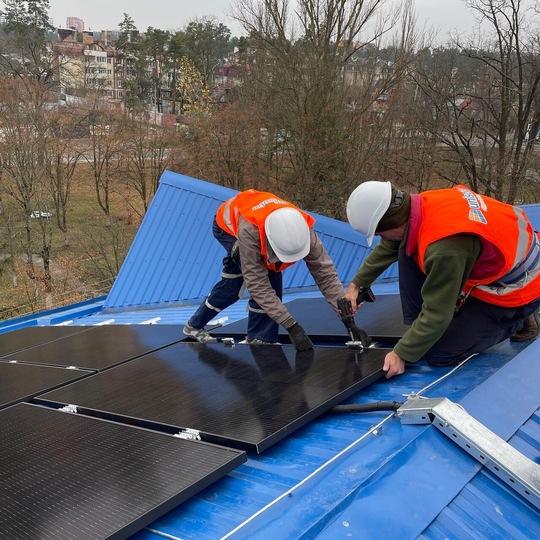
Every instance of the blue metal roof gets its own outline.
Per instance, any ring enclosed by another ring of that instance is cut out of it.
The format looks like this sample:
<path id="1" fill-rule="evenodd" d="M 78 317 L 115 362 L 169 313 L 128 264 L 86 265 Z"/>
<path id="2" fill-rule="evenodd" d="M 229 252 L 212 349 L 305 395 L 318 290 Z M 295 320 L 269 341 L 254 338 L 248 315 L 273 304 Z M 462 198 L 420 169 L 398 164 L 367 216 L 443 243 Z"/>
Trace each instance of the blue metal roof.
<path id="1" fill-rule="evenodd" d="M 121 310 L 133 307 L 140 309 L 175 306 L 202 299 L 220 277 L 223 249 L 213 237 L 211 230 L 213 218 L 219 205 L 238 192 L 224 187 L 204 182 L 182 175 L 166 171 L 160 179 L 160 185 L 104 305 L 105 310 Z M 353 231 L 348 224 L 313 213 L 316 220 L 315 228 L 340 272 L 340 279 L 345 282 L 350 281 L 368 251 L 364 236 Z M 298 263 L 284 274 L 284 289 L 307 289 L 314 286 L 314 281 L 304 265 Z M 398 275 L 395 267 L 387 271 L 385 278 L 394 278 Z"/>
<path id="2" fill-rule="evenodd" d="M 336 539 L 341 538 L 398 539 L 540 538 L 540 511 L 493 475 L 432 425 L 403 425 L 393 414 L 381 412 L 356 414 L 326 414 L 297 431 L 262 454 L 249 455 L 246 463 L 135 535 L 132 540 L 186 539 Z M 203 268 L 219 268 L 219 246 L 211 236 L 209 224 L 217 205 L 233 191 L 171 173 L 165 173 L 158 191 L 158 203 L 153 203 L 108 298 L 8 323 L 14 328 L 22 324 L 120 324 L 151 323 L 182 325 L 199 303 L 188 299 L 206 294 L 216 278 L 201 276 Z M 536 463 L 540 463 L 540 394 L 538 390 L 540 339 L 530 343 L 502 343 L 453 369 L 432 367 L 422 362 L 408 366 L 404 375 L 376 382 L 347 402 L 402 401 L 412 393 L 433 397 L 446 397 L 462 405 L 473 416 Z M 367 251 L 365 240 L 342 224 L 317 215 L 317 226 L 342 278 L 352 276 Z M 245 317 L 245 299 L 220 314 L 231 322 Z M 374 285 L 375 294 L 397 293 L 396 279 L 387 279 Z M 318 291 L 293 287 L 287 291 L 283 300 L 319 295 Z M 540 228 L 540 204 L 525 208 L 536 228 Z M 201 215 L 204 208 L 211 217 Z M 168 279 L 175 283 L 159 283 Z"/>

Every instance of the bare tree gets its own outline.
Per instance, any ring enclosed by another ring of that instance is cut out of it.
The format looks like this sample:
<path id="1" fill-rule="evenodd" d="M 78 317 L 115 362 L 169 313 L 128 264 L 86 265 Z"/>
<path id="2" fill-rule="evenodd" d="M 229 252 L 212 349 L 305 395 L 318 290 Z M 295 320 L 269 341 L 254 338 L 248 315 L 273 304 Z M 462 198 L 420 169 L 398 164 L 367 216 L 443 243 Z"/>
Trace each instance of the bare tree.
<path id="1" fill-rule="evenodd" d="M 82 152 L 81 144 L 75 138 L 75 133 L 81 129 L 81 112 L 74 108 L 68 108 L 49 115 L 50 133 L 46 140 L 45 153 L 45 173 L 54 205 L 56 224 L 64 235 L 64 246 L 69 245 L 67 212 L 69 199 L 71 194 L 73 180 Z"/>
<path id="2" fill-rule="evenodd" d="M 158 186 L 160 177 L 164 170 L 169 166 L 170 148 L 173 143 L 174 135 L 170 130 L 152 125 L 143 117 L 132 119 L 125 131 L 124 163 L 126 167 L 124 177 L 128 185 L 133 188 L 138 195 L 143 208 L 143 215 L 145 214 Z"/>
<path id="3" fill-rule="evenodd" d="M 463 175 L 473 189 L 511 203 L 515 202 L 527 183 L 529 166 L 540 122 L 540 37 L 537 14 L 531 9 L 532 3 L 520 0 L 471 0 L 466 3 L 478 15 L 482 30 L 477 37 L 464 44 L 457 41 L 454 51 L 445 51 L 448 62 L 418 65 L 413 77 L 425 100 L 425 105 L 434 112 L 431 118 L 425 118 L 424 127 L 439 138 L 439 142 L 451 151 L 447 154 L 449 161 L 460 167 L 449 168 L 447 178 L 451 181 L 463 181 Z"/>
<path id="4" fill-rule="evenodd" d="M 122 115 L 96 98 L 88 115 L 90 127 L 90 148 L 84 154 L 84 158 L 91 166 L 98 205 L 111 223 L 111 194 L 115 177 L 121 165 L 122 151 L 124 147 L 123 132 L 125 121 Z"/>
<path id="5" fill-rule="evenodd" d="M 391 4 L 385 0 L 300 0 L 295 10 L 290 9 L 288 0 L 239 0 L 235 14 L 249 36 L 244 87 L 245 100 L 258 104 L 259 114 L 270 145 L 275 148 L 271 165 L 276 170 L 274 190 L 283 192 L 303 207 L 333 215 L 343 215 L 343 201 L 353 187 L 363 178 L 370 148 L 374 148 L 370 136 L 372 106 L 400 78 L 403 71 L 399 61 L 385 66 L 375 52 L 380 38 L 391 30 L 398 20 L 398 11 L 382 10 Z"/>
<path id="6" fill-rule="evenodd" d="M 0 101 L 2 105 L 0 113 L 0 122 L 2 130 L 2 142 L 0 153 L 2 172 L 2 190 L 16 202 L 25 224 L 26 238 L 25 245 L 28 273 L 31 278 L 35 276 L 32 253 L 32 219 L 37 201 L 43 202 L 46 196 L 43 186 L 44 154 L 43 144 L 46 134 L 44 115 L 47 91 L 38 81 L 27 81 L 23 83 L 18 79 L 8 79 L 3 81 L 0 91 Z"/>

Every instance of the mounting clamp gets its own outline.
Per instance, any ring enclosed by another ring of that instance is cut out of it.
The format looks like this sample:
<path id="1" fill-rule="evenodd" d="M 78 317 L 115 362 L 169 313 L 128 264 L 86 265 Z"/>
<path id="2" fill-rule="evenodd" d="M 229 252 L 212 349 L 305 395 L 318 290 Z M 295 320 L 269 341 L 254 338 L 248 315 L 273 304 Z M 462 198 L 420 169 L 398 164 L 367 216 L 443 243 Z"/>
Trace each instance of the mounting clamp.
<path id="1" fill-rule="evenodd" d="M 529 459 L 485 426 L 470 415 L 459 405 L 446 398 L 424 398 L 414 397 L 409 399 L 395 412 L 402 424 L 432 424 L 507 484 L 535 506 L 540 509 L 540 465 Z"/>

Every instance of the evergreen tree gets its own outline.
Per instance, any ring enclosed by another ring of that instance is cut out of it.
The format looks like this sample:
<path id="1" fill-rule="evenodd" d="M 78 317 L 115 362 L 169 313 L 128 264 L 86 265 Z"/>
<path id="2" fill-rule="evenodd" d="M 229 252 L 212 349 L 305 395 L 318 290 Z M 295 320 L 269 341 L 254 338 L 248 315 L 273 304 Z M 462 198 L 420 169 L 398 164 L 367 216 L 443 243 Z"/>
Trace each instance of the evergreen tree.
<path id="1" fill-rule="evenodd" d="M 5 20 L 4 35 L 0 43 L 0 71 L 6 75 L 17 76 L 23 78 L 28 77 L 46 83 L 53 83 L 53 73 L 51 56 L 47 50 L 46 43 L 47 33 L 54 29 L 49 18 L 49 0 L 4 0 L 5 7 L 4 16 Z"/>

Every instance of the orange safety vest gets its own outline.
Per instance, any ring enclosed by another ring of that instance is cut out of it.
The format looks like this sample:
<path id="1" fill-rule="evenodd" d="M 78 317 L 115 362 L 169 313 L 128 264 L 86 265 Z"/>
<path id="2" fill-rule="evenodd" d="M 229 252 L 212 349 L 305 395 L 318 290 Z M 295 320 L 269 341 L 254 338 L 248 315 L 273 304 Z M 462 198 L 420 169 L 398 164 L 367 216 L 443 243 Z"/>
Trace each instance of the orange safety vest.
<path id="1" fill-rule="evenodd" d="M 216 215 L 216 221 L 219 227 L 228 233 L 236 237 L 238 233 L 238 224 L 240 216 L 258 228 L 261 244 L 261 253 L 265 267 L 274 271 L 281 271 L 296 263 L 281 263 L 278 265 L 268 262 L 267 257 L 267 241 L 265 229 L 265 220 L 270 213 L 280 208 L 292 208 L 298 210 L 302 215 L 310 228 L 314 225 L 315 221 L 313 217 L 299 209 L 291 203 L 281 199 L 274 194 L 251 189 L 242 192 L 223 203 L 218 209 Z"/>
<path id="2" fill-rule="evenodd" d="M 479 279 L 468 279 L 465 284 L 464 292 L 488 303 L 508 307 L 522 306 L 540 298 L 540 238 L 531 225 L 522 209 L 475 193 L 465 186 L 461 185 L 448 189 L 428 191 L 421 194 L 421 220 L 419 228 L 417 249 L 414 255 L 418 264 L 424 272 L 425 252 L 430 244 L 448 236 L 464 233 L 477 235 L 483 243 L 482 253 L 472 269 L 471 276 L 479 276 Z"/>

